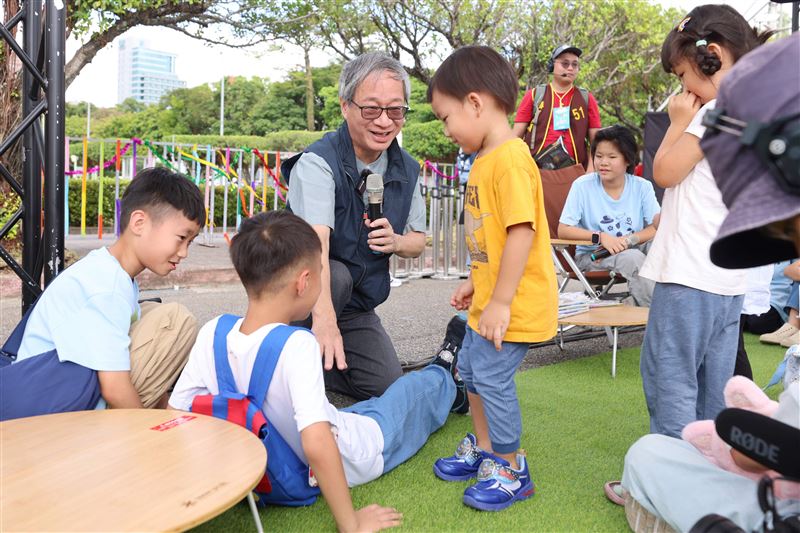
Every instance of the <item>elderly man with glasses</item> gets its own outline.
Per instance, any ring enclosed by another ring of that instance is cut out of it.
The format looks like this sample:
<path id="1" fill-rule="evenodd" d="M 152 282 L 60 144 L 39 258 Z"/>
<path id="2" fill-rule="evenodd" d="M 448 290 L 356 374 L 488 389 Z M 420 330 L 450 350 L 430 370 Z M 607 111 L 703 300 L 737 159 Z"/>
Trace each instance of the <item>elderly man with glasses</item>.
<path id="1" fill-rule="evenodd" d="M 321 347 L 326 388 L 361 400 L 381 395 L 402 373 L 395 350 L 374 309 L 388 297 L 390 289 L 389 260 L 392 253 L 405 258 L 419 257 L 425 245 L 426 216 L 424 203 L 418 183 L 420 166 L 396 141 L 409 110 L 410 80 L 400 62 L 383 53 L 367 53 L 348 62 L 343 68 L 339 82 L 340 105 L 345 121 L 341 127 L 310 146 L 302 153 L 284 162 L 281 169 L 289 184 L 288 207 L 310 224 L 320 237 L 323 249 L 322 292 L 305 326 L 310 325 Z M 382 218 L 367 220 L 366 180 L 369 174 L 381 174 L 383 185 Z"/>
<path id="2" fill-rule="evenodd" d="M 547 63 L 548 71 L 553 74 L 551 83 L 540 85 L 526 92 L 518 108 L 513 131 L 521 138 L 530 138 L 531 154 L 535 157 L 552 144 L 562 141 L 567 153 L 588 172 L 593 171 L 593 163 L 588 154 L 588 146 L 594 139 L 595 134 L 602 127 L 597 103 L 593 95 L 585 89 L 577 88 L 574 84 L 580 68 L 581 49 L 565 44 L 556 48 Z"/>

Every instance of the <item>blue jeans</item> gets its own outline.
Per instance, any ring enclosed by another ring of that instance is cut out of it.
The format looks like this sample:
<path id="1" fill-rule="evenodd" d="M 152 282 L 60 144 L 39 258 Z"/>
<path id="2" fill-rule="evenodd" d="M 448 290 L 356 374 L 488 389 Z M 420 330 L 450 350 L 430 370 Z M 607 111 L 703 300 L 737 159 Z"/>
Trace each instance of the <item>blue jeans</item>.
<path id="1" fill-rule="evenodd" d="M 494 343 L 482 337 L 468 325 L 459 355 L 457 367 L 461 378 L 469 392 L 480 396 L 488 426 L 493 452 L 503 454 L 512 453 L 519 449 L 522 430 L 522 423 L 514 376 L 529 348 L 529 343 L 503 342 L 501 352 L 496 351 Z"/>
<path id="2" fill-rule="evenodd" d="M 377 422 L 382 432 L 384 441 L 383 456 L 385 474 L 414 455 L 425 443 L 430 435 L 442 426 L 446 420 L 455 398 L 456 392 L 454 380 L 447 370 L 437 365 L 431 365 L 418 371 L 407 373 L 393 383 L 381 396 L 362 401 L 342 410 L 370 417 Z"/>
<path id="3" fill-rule="evenodd" d="M 791 286 L 790 293 L 787 300 L 786 306 L 784 308 L 784 312 L 788 315 L 791 309 L 800 309 L 800 282 L 794 281 Z"/>
<path id="4" fill-rule="evenodd" d="M 739 324 L 743 296 L 725 296 L 711 293 L 678 284 L 656 283 L 641 353 L 640 365 L 644 392 L 650 417 L 650 432 L 679 438 L 685 425 L 696 420 L 714 419 L 724 407 L 723 387 L 733 374 L 738 344 Z"/>

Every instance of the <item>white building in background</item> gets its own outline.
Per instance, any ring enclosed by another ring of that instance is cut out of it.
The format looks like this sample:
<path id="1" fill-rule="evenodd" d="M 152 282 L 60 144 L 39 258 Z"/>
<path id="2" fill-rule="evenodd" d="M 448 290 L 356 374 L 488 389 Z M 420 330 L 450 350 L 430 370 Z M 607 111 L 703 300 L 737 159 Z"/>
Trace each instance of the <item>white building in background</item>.
<path id="1" fill-rule="evenodd" d="M 151 48 L 146 41 L 139 39 L 121 39 L 118 46 L 119 52 L 118 85 L 118 104 L 129 98 L 133 98 L 139 102 L 150 104 L 158 103 L 162 95 L 175 89 L 185 87 L 186 83 L 178 79 L 175 73 L 175 65 L 176 55 Z"/>

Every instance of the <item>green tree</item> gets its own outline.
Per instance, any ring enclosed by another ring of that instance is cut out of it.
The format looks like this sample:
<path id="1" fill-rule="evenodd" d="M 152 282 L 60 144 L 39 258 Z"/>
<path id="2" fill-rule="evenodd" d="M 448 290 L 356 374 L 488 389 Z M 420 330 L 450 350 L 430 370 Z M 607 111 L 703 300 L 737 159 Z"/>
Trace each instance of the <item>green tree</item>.
<path id="1" fill-rule="evenodd" d="M 160 115 L 160 128 L 164 133 L 175 134 L 209 134 L 214 132 L 214 126 L 217 121 L 216 115 L 219 105 L 217 95 L 205 84 L 204 84 L 196 87 L 175 89 L 162 97 L 158 107 L 164 111 Z"/>
<path id="2" fill-rule="evenodd" d="M 565 1 L 536 0 L 529 2 L 501 0 L 418 0 L 410 3 L 397 0 L 354 0 L 347 2 L 334 0 L 324 3 L 317 11 L 322 17 L 322 45 L 347 60 L 369 49 L 386 49 L 395 57 L 401 58 L 412 76 L 427 83 L 432 73 L 428 66 L 437 64 L 454 49 L 466 45 L 481 44 L 494 47 L 513 63 L 523 86 L 534 86 L 548 79 L 545 64 L 553 48 L 559 43 L 570 42 L 584 49 L 583 64 L 578 83 L 590 89 L 596 96 L 606 121 L 622 122 L 639 130 L 650 103 L 660 103 L 668 95 L 675 84 L 659 67 L 659 45 L 680 14 L 677 10 L 664 8 L 648 0 Z"/>
<path id="3" fill-rule="evenodd" d="M 143 111 L 136 113 L 122 113 L 115 115 L 95 127 L 96 136 L 108 139 L 119 138 L 124 140 L 137 137 L 160 141 L 165 135 L 162 130 L 163 116 L 163 110 L 155 105 L 145 106 Z"/>
<path id="4" fill-rule="evenodd" d="M 329 129 L 335 129 L 339 127 L 343 121 L 338 94 L 338 85 L 322 87 L 319 92 L 319 97 L 323 103 L 322 107 L 319 112 L 324 128 Z"/>
<path id="5" fill-rule="evenodd" d="M 254 135 L 259 133 L 254 123 L 254 107 L 267 97 L 267 85 L 262 78 L 254 77 L 250 79 L 242 77 L 228 77 L 225 88 L 225 129 L 233 134 L 242 135 Z M 214 96 L 219 107 L 219 94 Z"/>
<path id="6" fill-rule="evenodd" d="M 143 103 L 138 101 L 130 96 L 122 102 L 116 106 L 118 111 L 125 113 L 136 113 L 144 111 L 147 106 Z"/>
<path id="7" fill-rule="evenodd" d="M 307 117 L 305 112 L 306 86 L 305 70 L 295 70 L 289 72 L 285 80 L 271 83 L 267 86 L 265 99 L 257 103 L 253 109 L 252 120 L 256 134 L 282 130 L 307 129 Z M 314 105 L 314 130 L 331 129 L 340 123 L 331 124 L 327 121 L 336 118 L 327 106 L 338 105 L 338 96 L 334 105 L 330 95 L 335 94 L 335 88 L 341 68 L 336 64 L 313 69 Z M 324 93 L 329 96 L 322 97 L 323 88 L 334 86 L 333 93 L 329 90 Z"/>

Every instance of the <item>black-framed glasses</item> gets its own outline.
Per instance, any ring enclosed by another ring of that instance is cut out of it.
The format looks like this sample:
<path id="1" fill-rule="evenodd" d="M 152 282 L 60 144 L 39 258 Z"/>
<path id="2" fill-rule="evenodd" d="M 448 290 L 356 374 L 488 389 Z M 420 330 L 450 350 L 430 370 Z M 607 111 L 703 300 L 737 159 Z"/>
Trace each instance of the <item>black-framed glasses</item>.
<path id="1" fill-rule="evenodd" d="M 410 109 L 409 106 L 391 106 L 387 107 L 373 106 L 362 106 L 352 101 L 350 102 L 360 109 L 361 117 L 366 120 L 374 120 L 379 118 L 382 114 L 385 111 L 389 119 L 396 120 L 403 120 Z"/>

